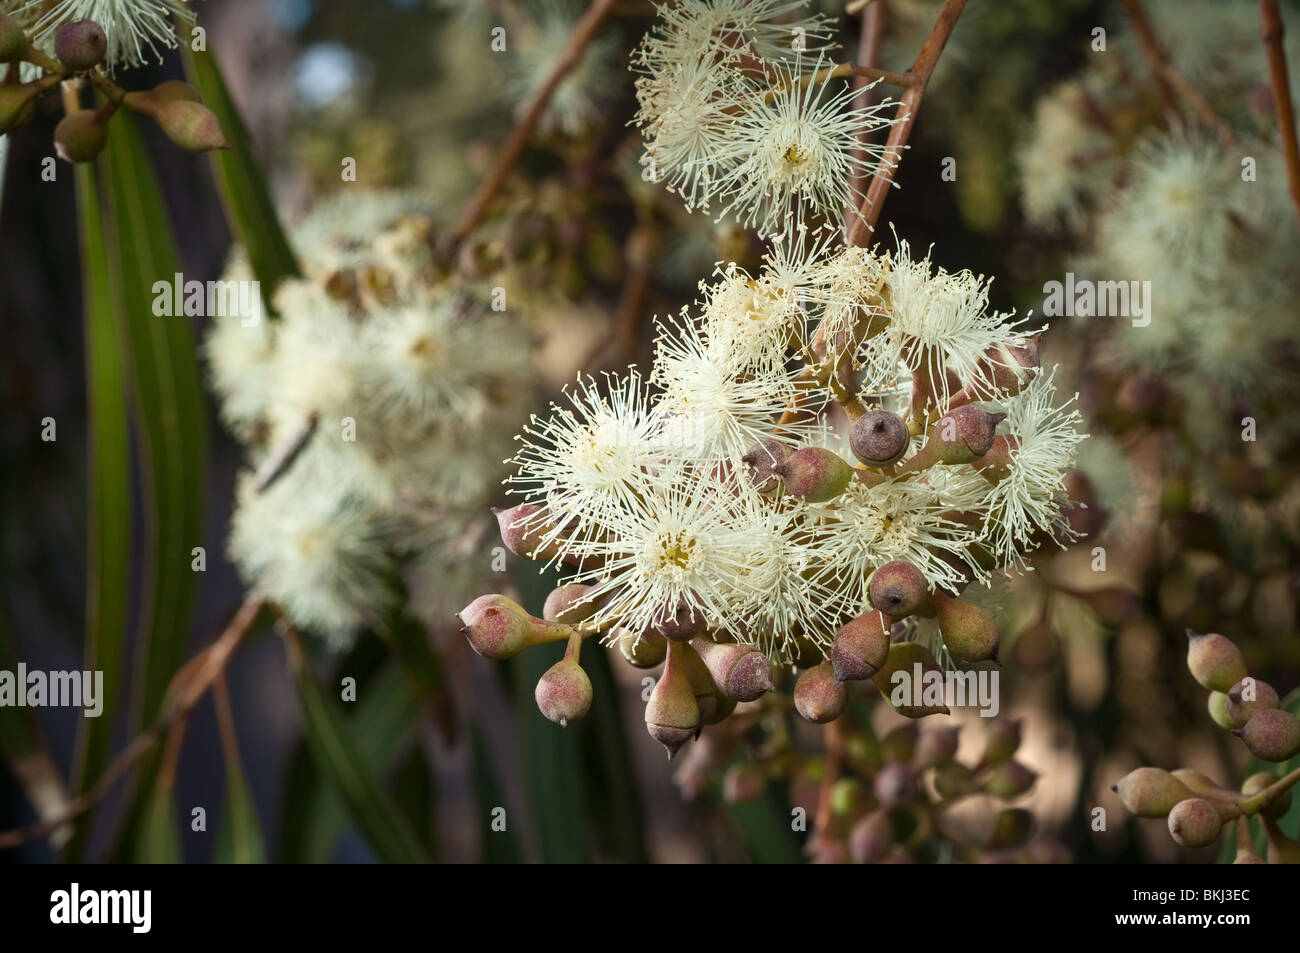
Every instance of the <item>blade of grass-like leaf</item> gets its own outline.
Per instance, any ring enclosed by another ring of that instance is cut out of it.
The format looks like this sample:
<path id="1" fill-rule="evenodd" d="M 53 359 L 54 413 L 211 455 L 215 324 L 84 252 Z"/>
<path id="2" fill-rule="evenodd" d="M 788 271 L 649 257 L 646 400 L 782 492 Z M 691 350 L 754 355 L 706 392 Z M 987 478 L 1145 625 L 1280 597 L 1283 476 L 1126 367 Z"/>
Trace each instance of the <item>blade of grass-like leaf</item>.
<path id="1" fill-rule="evenodd" d="M 756 801 L 724 805 L 726 813 L 741 835 L 742 841 L 754 862 L 762 864 L 797 864 L 803 862 L 798 839 L 791 827 L 791 815 L 778 790 L 771 785 Z"/>
<path id="2" fill-rule="evenodd" d="M 205 105 L 215 113 L 230 148 L 212 153 L 211 159 L 216 178 L 232 229 L 247 253 L 253 272 L 261 284 L 263 298 L 269 305 L 276 285 L 284 278 L 299 275 L 298 265 L 277 216 L 263 177 L 254 159 L 247 130 L 230 95 L 217 62 L 211 52 L 191 50 L 188 44 L 182 44 L 183 59 L 187 75 L 198 90 Z"/>
<path id="3" fill-rule="evenodd" d="M 111 733 L 122 701 L 131 557 L 131 447 L 127 404 L 128 364 L 109 247 L 112 240 L 102 214 L 95 167 L 80 163 L 75 169 L 83 282 L 88 413 L 87 595 L 84 668 L 103 672 L 103 708 L 99 718 L 80 720 L 73 786 L 76 793 L 85 793 L 107 762 Z M 68 855 L 80 857 L 92 815 L 82 817 Z"/>
<path id="4" fill-rule="evenodd" d="M 180 863 L 183 859 L 174 793 L 175 770 L 187 723 L 187 718 L 181 718 L 168 730 L 161 765 L 156 774 L 156 781 L 147 789 L 136 845 L 136 858 L 139 862 L 155 864 L 166 863 Z"/>
<path id="5" fill-rule="evenodd" d="M 285 642 L 305 717 L 307 736 L 317 766 L 334 782 L 347 804 L 358 827 L 382 860 L 397 863 L 428 863 L 430 858 L 392 798 L 376 781 L 337 707 L 323 695 L 311 672 L 296 634 L 286 633 Z"/>
<path id="6" fill-rule="evenodd" d="M 411 818 L 417 834 L 432 857 L 436 858 L 436 843 L 433 805 L 435 796 L 432 771 L 419 744 L 412 746 L 400 763 L 394 778 L 395 798 L 407 817 Z"/>
<path id="7" fill-rule="evenodd" d="M 226 768 L 226 796 L 214 857 L 216 863 L 258 864 L 266 861 L 265 842 L 255 808 L 242 767 L 239 747 L 226 684 L 223 677 L 212 687 Z"/>
<path id="8" fill-rule="evenodd" d="M 120 303 L 127 328 L 135 390 L 135 409 L 141 446 L 145 524 L 140 631 L 135 657 L 140 689 L 133 705 L 132 729 L 154 722 L 170 679 L 184 659 L 196 575 L 191 569 L 192 548 L 202 543 L 206 422 L 193 337 L 185 316 L 157 317 L 153 309 L 155 281 L 171 284 L 180 267 L 163 201 L 131 115 L 121 114 L 110 125 L 109 142 L 103 157 L 111 190 L 114 244 L 120 280 Z"/>
<path id="9" fill-rule="evenodd" d="M 479 824 L 481 861 L 490 864 L 514 864 L 522 862 L 522 855 L 515 832 L 507 822 L 506 830 L 493 830 L 493 809 L 505 806 L 505 796 L 491 759 L 491 752 L 478 725 L 474 724 L 470 731 L 471 743 L 472 775 L 475 797 L 475 806 Z"/>

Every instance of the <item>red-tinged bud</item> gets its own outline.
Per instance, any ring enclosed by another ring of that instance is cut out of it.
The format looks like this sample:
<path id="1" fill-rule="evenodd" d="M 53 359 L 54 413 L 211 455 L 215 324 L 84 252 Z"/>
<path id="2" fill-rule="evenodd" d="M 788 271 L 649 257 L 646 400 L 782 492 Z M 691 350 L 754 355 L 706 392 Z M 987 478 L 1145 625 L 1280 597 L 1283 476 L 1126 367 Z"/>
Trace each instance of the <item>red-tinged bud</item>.
<path id="1" fill-rule="evenodd" d="M 839 496 L 853 479 L 853 468 L 832 451 L 818 447 L 805 447 L 793 453 L 772 470 L 783 479 L 785 489 L 791 494 L 809 502 L 825 502 Z"/>
<path id="2" fill-rule="evenodd" d="M 762 794 L 766 786 L 766 776 L 761 767 L 751 762 L 744 762 L 733 765 L 724 775 L 722 787 L 724 801 L 732 804 L 749 803 L 758 799 Z"/>
<path id="3" fill-rule="evenodd" d="M 877 802 L 884 808 L 889 809 L 899 805 L 916 800 L 920 793 L 919 779 L 915 770 L 911 765 L 903 763 L 886 764 L 876 775 L 873 781 L 873 789 Z"/>
<path id="4" fill-rule="evenodd" d="M 951 761 L 957 752 L 960 728 L 956 726 L 927 726 L 919 735 L 913 761 L 916 767 L 921 770 L 945 764 Z"/>
<path id="5" fill-rule="evenodd" d="M 872 573 L 869 582 L 869 598 L 873 607 L 895 622 L 914 614 L 926 614 L 932 609 L 928 586 L 923 575 L 912 563 L 902 561 L 884 563 Z"/>
<path id="6" fill-rule="evenodd" d="M 688 642 L 703 632 L 707 626 L 703 612 L 685 599 L 681 599 L 672 611 L 665 610 L 652 624 L 651 629 L 671 641 Z"/>
<path id="7" fill-rule="evenodd" d="M 853 453 L 863 464 L 880 469 L 897 463 L 907 451 L 910 441 L 910 434 L 906 424 L 898 414 L 881 409 L 866 412 L 854 422 L 850 432 L 850 446 Z"/>
<path id="8" fill-rule="evenodd" d="M 121 102 L 129 108 L 146 115 L 153 119 L 172 142 L 187 151 L 199 153 L 228 147 L 216 116 L 202 104 L 186 99 L 168 99 L 155 96 L 152 91 L 127 93 Z"/>
<path id="9" fill-rule="evenodd" d="M 949 714 L 950 710 L 945 704 L 931 705 L 925 703 L 923 685 L 915 684 L 919 665 L 921 679 L 925 680 L 931 671 L 942 678 L 942 671 L 932 653 L 921 644 L 914 642 L 899 642 L 891 645 L 885 663 L 872 678 L 887 703 L 899 714 L 914 719 L 934 714 Z M 900 673 L 900 678 L 896 680 L 895 673 Z M 915 703 L 919 695 L 921 704 Z"/>
<path id="10" fill-rule="evenodd" d="M 752 645 L 737 643 L 718 644 L 702 636 L 693 640 L 691 644 L 702 659 L 715 683 L 724 695 L 737 702 L 747 702 L 755 700 L 773 689 L 772 666 L 767 656 Z"/>
<path id="11" fill-rule="evenodd" d="M 887 659 L 890 645 L 889 624 L 880 611 L 872 611 L 855 618 L 840 628 L 831 647 L 830 658 L 835 678 L 840 681 L 858 681 L 873 677 Z"/>
<path id="12" fill-rule="evenodd" d="M 54 139 L 57 154 L 63 159 L 71 163 L 79 163 L 91 161 L 101 153 L 107 144 L 108 124 L 117 108 L 111 104 L 107 104 L 97 109 L 72 112 L 65 115 L 55 128 Z"/>
<path id="13" fill-rule="evenodd" d="M 1187 664 L 1192 675 L 1202 687 L 1215 691 L 1226 692 L 1247 675 L 1243 657 L 1235 644 L 1224 636 L 1214 633 L 1199 634 L 1187 629 L 1188 651 Z"/>
<path id="14" fill-rule="evenodd" d="M 988 452 L 973 464 L 980 474 L 991 483 L 995 484 L 1010 475 L 1014 467 L 1015 457 L 1019 450 L 1019 439 L 1012 435 L 997 435 Z"/>
<path id="15" fill-rule="evenodd" d="M 564 658 L 547 670 L 536 685 L 535 700 L 540 710 L 547 718 L 563 727 L 567 727 L 568 723 L 583 718 L 590 709 L 593 698 L 592 686 L 588 677 L 579 663 L 581 636 L 577 634 L 571 636 Z"/>
<path id="16" fill-rule="evenodd" d="M 503 595 L 491 594 L 479 597 L 458 614 L 463 624 L 462 631 L 467 637 L 473 649 L 480 655 L 497 660 L 509 658 L 531 645 L 568 639 L 572 632 L 570 628 L 533 617 L 520 606 Z"/>
<path id="17" fill-rule="evenodd" d="M 1262 760 L 1275 763 L 1287 761 L 1300 752 L 1300 719 L 1280 709 L 1264 709 L 1255 713 L 1242 729 L 1232 732 L 1241 738 L 1251 753 Z"/>
<path id="18" fill-rule="evenodd" d="M 1003 413 L 991 413 L 973 405 L 967 405 L 952 410 L 934 424 L 922 449 L 905 463 L 900 472 L 914 472 L 935 465 L 963 465 L 975 462 L 991 449 L 998 424 L 1007 416 Z"/>
<path id="19" fill-rule="evenodd" d="M 991 659 L 997 662 L 1000 634 L 996 620 L 989 611 L 972 603 L 951 597 L 941 589 L 936 589 L 933 598 L 941 634 L 948 649 L 957 660 L 964 662 L 977 662 Z"/>
<path id="20" fill-rule="evenodd" d="M 1032 835 L 1034 827 L 1034 817 L 1029 811 L 1018 808 L 1002 810 L 995 818 L 984 845 L 987 849 L 996 850 L 1024 845 Z"/>
<path id="21" fill-rule="evenodd" d="M 690 738 L 697 735 L 701 726 L 700 710 L 683 661 L 684 652 L 689 648 L 684 642 L 669 642 L 666 665 L 653 689 L 645 711 L 645 718 L 648 734 L 664 746 L 670 760 Z"/>
<path id="22" fill-rule="evenodd" d="M 1018 719 L 1010 719 L 997 721 L 988 731 L 984 752 L 979 765 L 985 768 L 1001 764 L 1011 759 L 1019 749 L 1022 738 L 1022 722 Z"/>
<path id="23" fill-rule="evenodd" d="M 662 636 L 653 632 L 642 633 L 639 637 L 631 631 L 619 628 L 615 630 L 614 637 L 624 658 L 636 668 L 647 669 L 656 667 L 664 661 L 667 653 L 667 640 Z"/>
<path id="24" fill-rule="evenodd" d="M 1183 847 L 1196 848 L 1207 846 L 1218 838 L 1223 822 L 1218 808 L 1207 799 L 1193 797 L 1181 801 L 1172 808 L 1168 817 L 1168 828 L 1175 841 Z"/>
<path id="25" fill-rule="evenodd" d="M 952 800 L 975 793 L 979 788 L 971 769 L 957 761 L 951 761 L 936 768 L 934 779 L 935 790 L 945 799 Z"/>
<path id="26" fill-rule="evenodd" d="M 201 98 L 197 89 L 188 83 L 180 80 L 168 80 L 157 85 L 150 91 L 150 95 L 155 99 L 164 101 L 173 100 L 200 102 Z"/>
<path id="27" fill-rule="evenodd" d="M 965 387 L 962 393 L 971 400 L 987 400 L 999 396 L 1015 396 L 1031 381 L 1041 368 L 1040 336 L 1035 336 L 1019 344 L 999 344 L 988 349 L 976 368 L 976 373 L 972 382 Z"/>
<path id="28" fill-rule="evenodd" d="M 722 694 L 714 682 L 710 672 L 698 653 L 688 643 L 680 656 L 680 663 L 695 694 L 701 725 L 715 724 L 727 717 L 734 709 L 734 702 Z"/>
<path id="29" fill-rule="evenodd" d="M 1193 796 L 1194 792 L 1170 772 L 1155 767 L 1141 767 L 1124 776 L 1110 789 L 1115 792 L 1126 809 L 1135 816 L 1147 818 L 1165 817 L 1176 804 Z"/>
<path id="30" fill-rule="evenodd" d="M 8 63 L 20 60 L 28 50 L 29 44 L 28 38 L 19 23 L 11 16 L 0 12 L 0 63 Z"/>
<path id="31" fill-rule="evenodd" d="M 825 662 L 801 673 L 796 682 L 794 693 L 795 706 L 800 715 L 809 721 L 820 724 L 832 721 L 840 716 L 846 703 L 846 692 L 841 682 L 836 679 L 831 664 Z"/>
<path id="32" fill-rule="evenodd" d="M 102 62 L 107 51 L 107 37 L 99 24 L 89 19 L 84 19 L 62 23 L 57 29 L 54 36 L 54 54 L 68 68 L 75 71 L 83 71 L 91 69 Z"/>
<path id="33" fill-rule="evenodd" d="M 790 452 L 787 444 L 775 439 L 768 439 L 750 448 L 742 458 L 742 462 L 748 465 L 751 482 L 759 493 L 765 493 L 775 489 L 780 481 L 774 469 L 785 462 Z"/>
<path id="34" fill-rule="evenodd" d="M 984 785 L 985 792 L 1003 800 L 1012 800 L 1026 793 L 1033 787 L 1038 775 L 1019 762 L 1013 759 L 993 768 L 986 779 Z"/>
<path id="35" fill-rule="evenodd" d="M 548 594 L 543 607 L 543 618 L 548 621 L 574 625 L 591 617 L 599 607 L 595 599 L 590 598 L 590 593 L 594 590 L 593 586 L 573 583 L 557 587 Z"/>
<path id="36" fill-rule="evenodd" d="M 554 543 L 546 544 L 544 538 L 549 529 L 548 522 L 541 516 L 542 508 L 536 505 L 524 503 L 507 509 L 493 508 L 492 511 L 497 520 L 502 541 L 511 552 L 523 558 L 541 560 L 552 558 L 558 552 Z"/>
<path id="37" fill-rule="evenodd" d="M 1225 710 L 1231 724 L 1223 726 L 1230 728 L 1243 728 L 1258 711 L 1278 708 L 1280 703 L 1278 693 L 1266 682 L 1247 676 L 1235 684 L 1226 694 Z"/>
<path id="38" fill-rule="evenodd" d="M 849 835 L 849 852 L 854 863 L 865 864 L 878 862 L 885 856 L 894 839 L 893 825 L 889 812 L 882 810 L 877 810 L 865 816 L 854 825 Z"/>
<path id="39" fill-rule="evenodd" d="M 1246 779 L 1241 788 L 1241 792 L 1248 797 L 1258 795 L 1278 781 L 1278 776 L 1266 770 L 1252 775 Z M 1264 816 L 1276 819 L 1286 815 L 1292 805 L 1292 790 L 1288 789 L 1276 798 L 1259 812 Z"/>

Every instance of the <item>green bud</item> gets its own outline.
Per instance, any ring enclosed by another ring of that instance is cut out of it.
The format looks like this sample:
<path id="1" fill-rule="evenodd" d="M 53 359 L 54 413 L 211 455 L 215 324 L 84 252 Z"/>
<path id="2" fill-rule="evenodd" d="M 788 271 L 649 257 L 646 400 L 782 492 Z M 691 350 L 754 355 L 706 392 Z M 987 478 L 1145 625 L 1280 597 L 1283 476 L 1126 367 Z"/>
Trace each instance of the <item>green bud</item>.
<path id="1" fill-rule="evenodd" d="M 1203 798 L 1193 797 L 1178 802 L 1171 810 L 1168 817 L 1168 827 L 1171 835 L 1177 843 L 1184 847 L 1193 848 L 1208 846 L 1218 838 L 1222 825 L 1222 820 L 1219 810 L 1215 804 Z"/>
<path id="2" fill-rule="evenodd" d="M 833 668 L 827 661 L 802 672 L 796 682 L 794 690 L 794 704 L 800 715 L 809 721 L 820 724 L 835 720 L 843 711 L 846 701 L 846 692 L 842 684 L 835 677 Z"/>
<path id="3" fill-rule="evenodd" d="M 1266 770 L 1252 775 L 1246 779 L 1241 788 L 1241 792 L 1248 797 L 1261 793 L 1280 779 L 1274 774 Z M 1260 812 L 1263 816 L 1277 819 L 1286 815 L 1292 803 L 1292 790 L 1288 789 L 1275 799 L 1265 808 Z"/>
<path id="4" fill-rule="evenodd" d="M 581 719 L 589 712 L 593 698 L 592 686 L 588 677 L 578 661 L 578 653 L 581 643 L 581 636 L 574 635 L 564 658 L 548 669 L 537 683 L 535 690 L 535 699 L 539 708 L 548 719 L 565 728 L 570 721 Z"/>
<path id="5" fill-rule="evenodd" d="M 887 764 L 878 771 L 873 780 L 873 789 L 877 802 L 883 807 L 887 809 L 916 800 L 920 795 L 920 785 L 916 770 L 911 765 L 903 763 Z"/>
<path id="6" fill-rule="evenodd" d="M 28 38 L 18 22 L 10 16 L 0 12 L 0 63 L 8 63 L 20 60 L 26 52 L 29 46 Z"/>
<path id="7" fill-rule="evenodd" d="M 91 161 L 99 155 L 106 146 L 109 122 L 116 109 L 111 103 L 98 109 L 78 111 L 66 114 L 56 127 L 54 133 L 54 140 L 58 156 L 71 163 L 79 163 Z"/>
<path id="8" fill-rule="evenodd" d="M 933 778 L 936 791 L 945 799 L 956 799 L 973 793 L 979 789 L 973 770 L 957 761 L 951 761 L 937 767 Z"/>
<path id="9" fill-rule="evenodd" d="M 196 153 L 229 148 L 216 116 L 203 105 L 192 100 L 159 98 L 150 91 L 127 93 L 122 103 L 131 109 L 149 116 L 157 123 L 167 137 L 182 149 Z"/>
<path id="10" fill-rule="evenodd" d="M 1001 764 L 1011 759 L 1018 750 L 1022 739 L 1022 725 L 1019 719 L 997 721 L 990 729 L 986 737 L 985 749 L 980 762 L 980 767 L 989 767 Z"/>
<path id="11" fill-rule="evenodd" d="M 773 472 L 782 477 L 786 491 L 809 502 L 825 502 L 839 496 L 853 479 L 853 468 L 832 451 L 818 447 L 805 447 L 795 452 L 773 468 Z"/>
<path id="12" fill-rule="evenodd" d="M 872 611 L 855 618 L 840 628 L 831 647 L 830 658 L 836 679 L 840 681 L 856 681 L 871 678 L 884 664 L 889 654 L 890 640 L 890 626 L 887 619 L 878 611 Z"/>
<path id="13" fill-rule="evenodd" d="M 551 591 L 545 601 L 542 615 L 545 620 L 560 623 L 574 625 L 591 617 L 598 608 L 596 602 L 588 597 L 595 587 L 586 585 L 573 583 L 560 586 Z"/>
<path id="14" fill-rule="evenodd" d="M 1033 786 L 1037 778 L 1037 774 L 1019 762 L 1013 759 L 994 767 L 984 782 L 985 792 L 1003 800 L 1012 800 L 1028 792 Z"/>
<path id="15" fill-rule="evenodd" d="M 1214 691 L 1207 696 L 1207 707 L 1212 720 L 1221 727 L 1230 730 L 1241 726 L 1230 715 L 1228 709 L 1228 697 L 1225 693 Z"/>
<path id="16" fill-rule="evenodd" d="M 1278 708 L 1280 703 L 1278 693 L 1268 683 L 1247 676 L 1235 684 L 1226 694 L 1226 712 L 1232 724 L 1223 725 L 1228 728 L 1243 728 L 1258 711 Z"/>
<path id="17" fill-rule="evenodd" d="M 533 617 L 520 606 L 503 595 L 491 594 L 479 597 L 458 614 L 463 624 L 462 633 L 466 635 L 473 649 L 482 656 L 498 660 L 511 657 L 531 645 L 568 639 L 572 632 L 570 628 Z"/>
<path id="18" fill-rule="evenodd" d="M 1285 711 L 1278 709 L 1265 709 L 1255 713 L 1242 729 L 1232 732 L 1241 738 L 1253 755 L 1265 761 L 1276 763 L 1286 761 L 1300 753 L 1300 720 Z"/>
<path id="19" fill-rule="evenodd" d="M 689 648 L 684 642 L 669 642 L 667 649 L 667 658 L 665 666 L 653 689 L 645 711 L 645 721 L 648 733 L 664 746 L 670 760 L 691 737 L 698 735 L 701 725 L 700 710 L 683 661 L 684 652 Z"/>
<path id="20" fill-rule="evenodd" d="M 1188 668 L 1195 679 L 1202 687 L 1215 691 L 1226 692 L 1247 675 L 1243 658 L 1239 650 L 1233 642 L 1221 635 L 1213 633 L 1197 634 L 1188 628 Z"/>
<path id="21" fill-rule="evenodd" d="M 656 667 L 664 661 L 667 653 L 667 640 L 662 636 L 653 632 L 644 632 L 639 637 L 628 629 L 618 628 L 613 632 L 623 658 L 636 668 L 647 669 Z"/>
<path id="22" fill-rule="evenodd" d="M 899 714 L 909 718 L 920 718 L 939 713 L 949 714 L 950 710 L 945 704 L 934 707 L 906 703 L 895 705 L 891 697 L 894 690 L 893 677 L 895 672 L 902 671 L 911 679 L 917 664 L 921 665 L 923 678 L 928 671 L 942 672 L 932 653 L 924 646 L 915 642 L 898 642 L 891 645 L 885 662 L 873 677 L 874 683 L 888 704 Z"/>
<path id="23" fill-rule="evenodd" d="M 705 637 L 698 637 L 690 643 L 702 659 L 714 682 L 724 695 L 737 702 L 747 702 L 755 700 L 773 688 L 772 669 L 771 663 L 767 656 L 752 645 L 740 643 L 717 643 Z"/>
<path id="24" fill-rule="evenodd" d="M 75 71 L 83 71 L 91 69 L 103 61 L 107 48 L 107 41 L 104 31 L 97 22 L 87 19 L 64 22 L 57 29 L 54 36 L 54 55 L 68 68 Z"/>
<path id="25" fill-rule="evenodd" d="M 1194 792 L 1170 772 L 1155 767 L 1141 767 L 1124 776 L 1110 789 L 1118 795 L 1121 802 L 1128 811 L 1138 817 L 1151 818 L 1167 816 L 1175 804 L 1192 797 Z"/>
<path id="26" fill-rule="evenodd" d="M 869 581 L 869 598 L 873 607 L 895 622 L 914 614 L 926 614 L 930 607 L 929 588 L 924 577 L 913 564 L 903 561 L 893 561 L 879 566 L 872 574 Z"/>
<path id="27" fill-rule="evenodd" d="M 839 817 L 846 817 L 858 813 L 869 803 L 871 796 L 866 786 L 860 779 L 853 777 L 840 777 L 831 788 L 830 803 L 832 813 Z"/>
<path id="28" fill-rule="evenodd" d="M 913 760 L 918 770 L 950 763 L 955 755 L 958 747 L 960 726 L 930 726 L 927 722 L 927 727 L 920 733 Z"/>
<path id="29" fill-rule="evenodd" d="M 864 864 L 875 863 L 884 857 L 893 841 L 894 835 L 893 825 L 889 813 L 884 810 L 876 810 L 859 820 L 851 830 L 849 838 L 849 852 L 854 863 Z"/>
<path id="30" fill-rule="evenodd" d="M 996 620 L 988 610 L 969 602 L 952 597 L 936 587 L 933 598 L 941 634 L 945 644 L 954 657 L 961 662 L 997 661 L 1000 633 Z"/>
<path id="31" fill-rule="evenodd" d="M 883 409 L 878 409 L 866 412 L 854 422 L 850 432 L 850 446 L 853 453 L 862 463 L 875 468 L 883 468 L 898 462 L 907 451 L 911 438 L 906 424 L 899 415 Z"/>

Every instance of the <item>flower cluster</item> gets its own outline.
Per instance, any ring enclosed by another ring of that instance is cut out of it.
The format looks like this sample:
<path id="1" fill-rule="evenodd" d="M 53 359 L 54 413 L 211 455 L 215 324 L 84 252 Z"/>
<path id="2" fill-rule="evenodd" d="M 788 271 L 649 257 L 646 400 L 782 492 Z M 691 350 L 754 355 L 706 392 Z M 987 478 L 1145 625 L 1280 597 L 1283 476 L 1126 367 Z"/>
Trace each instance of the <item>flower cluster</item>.
<path id="1" fill-rule="evenodd" d="M 434 268 L 429 211 L 421 200 L 402 194 L 357 194 L 321 206 L 294 235 L 304 278 L 282 282 L 272 301 L 279 318 L 258 321 L 237 313 L 215 318 L 205 345 L 224 422 L 246 443 L 254 469 L 241 479 L 229 548 L 246 579 L 276 601 L 294 621 L 338 643 L 382 609 L 394 572 L 414 558 L 414 569 L 438 575 L 440 587 L 454 589 L 447 576 L 465 564 L 476 537 L 473 517 L 484 505 L 506 445 L 495 435 L 517 427 L 530 384 L 529 335 L 511 316 L 491 311 L 480 289 L 449 284 Z M 235 261 L 226 279 L 248 280 L 248 266 Z"/>

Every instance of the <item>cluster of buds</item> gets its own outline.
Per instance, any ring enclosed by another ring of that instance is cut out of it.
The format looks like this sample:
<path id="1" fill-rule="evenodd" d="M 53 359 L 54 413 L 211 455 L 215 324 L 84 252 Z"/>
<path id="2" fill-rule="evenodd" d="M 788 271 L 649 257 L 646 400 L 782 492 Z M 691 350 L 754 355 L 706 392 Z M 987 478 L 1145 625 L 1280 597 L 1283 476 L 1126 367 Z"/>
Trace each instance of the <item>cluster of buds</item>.
<path id="1" fill-rule="evenodd" d="M 35 114 L 36 99 L 61 83 L 71 81 L 77 90 L 84 79 L 102 96 L 104 103 L 92 109 L 72 108 L 79 98 L 75 92 L 67 98 L 68 112 L 55 128 L 54 141 L 58 154 L 69 163 L 91 162 L 106 146 L 109 123 L 121 106 L 152 118 L 171 141 L 186 151 L 199 153 L 228 147 L 215 114 L 200 103 L 197 91 L 182 81 L 166 81 L 149 90 L 128 92 L 114 82 L 103 67 L 109 41 L 102 27 L 88 18 L 62 23 L 53 34 L 53 57 L 36 47 L 16 19 L 0 12 L 0 64 L 7 64 L 0 88 L 0 136 L 29 123 Z M 22 82 L 22 66 L 27 63 L 41 72 L 37 78 Z"/>
<path id="2" fill-rule="evenodd" d="M 1215 842 L 1226 824 L 1237 822 L 1237 863 L 1265 863 L 1252 846 L 1248 820 L 1256 816 L 1262 821 L 1269 843 L 1267 863 L 1300 863 L 1300 843 L 1284 834 L 1275 821 L 1286 813 L 1291 803 L 1291 788 L 1300 778 L 1300 768 L 1280 778 L 1268 770 L 1251 774 L 1237 791 L 1222 787 L 1204 774 L 1190 769 L 1166 770 L 1143 766 L 1123 777 L 1112 788 L 1128 811 L 1141 818 L 1166 817 L 1171 836 L 1181 847 L 1202 848 Z M 1215 722 L 1239 737 L 1255 757 L 1266 762 L 1282 763 L 1300 754 L 1300 720 L 1279 707 L 1279 695 L 1270 685 L 1248 675 L 1243 657 L 1234 642 L 1216 633 L 1197 634 L 1189 629 L 1187 665 L 1196 681 L 1209 691 L 1209 713 Z"/>

